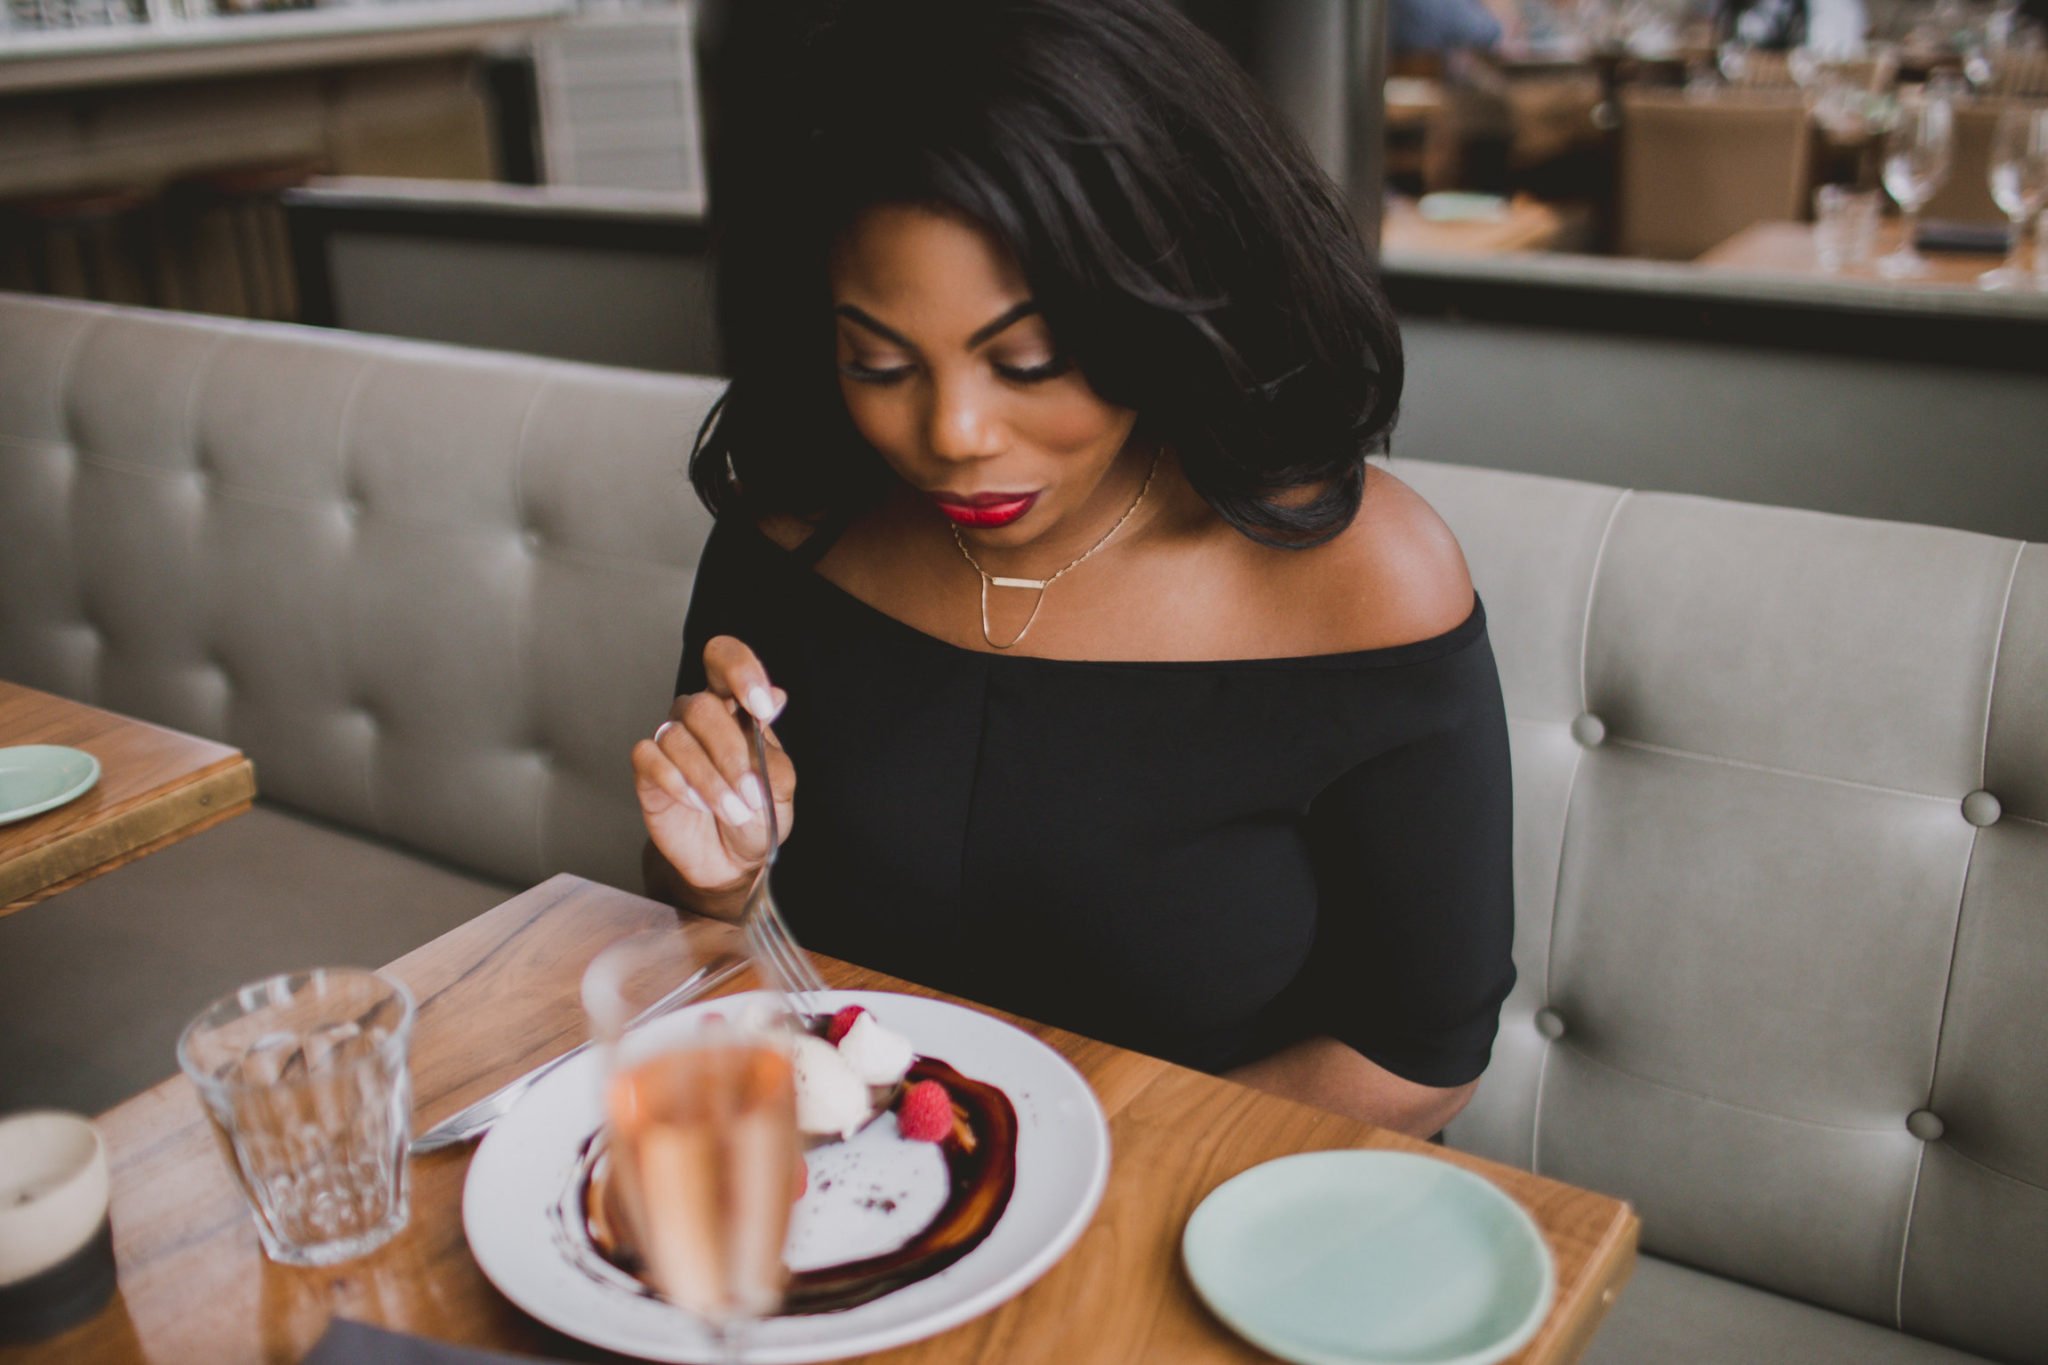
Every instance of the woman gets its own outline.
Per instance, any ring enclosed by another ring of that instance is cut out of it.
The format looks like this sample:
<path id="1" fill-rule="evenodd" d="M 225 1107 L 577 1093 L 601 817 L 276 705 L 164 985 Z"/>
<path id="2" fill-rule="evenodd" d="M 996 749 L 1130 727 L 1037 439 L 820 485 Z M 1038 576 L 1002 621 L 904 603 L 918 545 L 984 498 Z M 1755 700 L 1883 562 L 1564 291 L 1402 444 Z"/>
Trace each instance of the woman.
<path id="1" fill-rule="evenodd" d="M 739 708 L 775 723 L 769 782 L 786 843 L 776 868 L 777 900 L 809 947 L 1410 1133 L 1434 1134 L 1470 1097 L 1513 977 L 1507 734 L 1482 614 L 1454 539 L 1420 498 L 1364 458 L 1390 431 L 1402 378 L 1398 333 L 1345 210 L 1221 50 L 1155 0 L 850 0 L 813 33 L 773 98 L 724 117 L 761 134 L 749 174 L 721 178 L 721 312 L 732 386 L 700 437 L 691 473 L 719 520 L 700 566 L 672 720 L 632 755 L 658 883 L 682 905 L 733 915 L 766 849 Z"/>

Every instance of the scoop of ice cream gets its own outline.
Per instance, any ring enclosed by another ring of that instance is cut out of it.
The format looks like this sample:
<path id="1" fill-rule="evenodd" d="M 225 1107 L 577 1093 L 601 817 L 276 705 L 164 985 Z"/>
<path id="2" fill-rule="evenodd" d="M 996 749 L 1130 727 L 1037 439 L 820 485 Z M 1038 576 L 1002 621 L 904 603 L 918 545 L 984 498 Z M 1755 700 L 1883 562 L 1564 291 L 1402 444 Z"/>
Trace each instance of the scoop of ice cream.
<path id="1" fill-rule="evenodd" d="M 879 1024 L 871 1012 L 863 1012 L 855 1018 L 838 1045 L 838 1050 L 861 1080 L 869 1086 L 892 1086 L 903 1079 L 914 1058 L 909 1039 Z"/>
<path id="2" fill-rule="evenodd" d="M 868 1088 L 839 1050 L 820 1038 L 806 1034 L 792 1039 L 792 1060 L 796 1093 L 797 1128 L 805 1134 L 849 1134 L 866 1122 L 873 1112 Z"/>

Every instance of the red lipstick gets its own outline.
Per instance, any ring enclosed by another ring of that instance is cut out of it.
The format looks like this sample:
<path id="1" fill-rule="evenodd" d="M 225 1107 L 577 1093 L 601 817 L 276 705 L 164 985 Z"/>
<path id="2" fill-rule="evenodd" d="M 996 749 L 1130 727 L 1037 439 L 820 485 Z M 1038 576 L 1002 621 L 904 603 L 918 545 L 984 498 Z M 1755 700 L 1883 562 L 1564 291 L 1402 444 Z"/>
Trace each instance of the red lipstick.
<path id="1" fill-rule="evenodd" d="M 936 493 L 930 495 L 939 510 L 958 525 L 980 529 L 994 528 L 1011 524 L 1027 513 L 1039 498 L 1039 492 L 1021 493 L 1002 492 L 967 495 Z"/>

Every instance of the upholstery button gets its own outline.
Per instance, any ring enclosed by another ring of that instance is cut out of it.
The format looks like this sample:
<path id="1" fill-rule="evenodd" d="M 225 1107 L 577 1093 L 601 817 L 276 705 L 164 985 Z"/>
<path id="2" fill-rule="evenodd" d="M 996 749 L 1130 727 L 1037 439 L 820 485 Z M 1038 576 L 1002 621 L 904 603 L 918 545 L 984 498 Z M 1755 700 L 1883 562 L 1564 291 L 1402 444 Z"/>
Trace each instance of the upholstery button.
<path id="1" fill-rule="evenodd" d="M 544 539 L 540 531 L 533 528 L 527 528 L 522 532 L 521 539 L 527 550 L 531 552 L 537 552 L 543 545 Z"/>
<path id="2" fill-rule="evenodd" d="M 1562 1037 L 1567 1031 L 1563 1017 L 1553 1009 L 1546 1007 L 1538 1010 L 1534 1016 L 1535 1027 L 1541 1036 L 1548 1040 L 1554 1041 Z"/>
<path id="3" fill-rule="evenodd" d="M 1573 738 L 1584 747 L 1596 747 L 1602 744 L 1606 736 L 1606 729 L 1603 721 L 1592 713 L 1588 712 L 1580 715 L 1573 720 L 1570 727 Z"/>
<path id="4" fill-rule="evenodd" d="M 1906 1127 L 1911 1135 L 1924 1142 L 1933 1142 L 1941 1139 L 1945 1131 L 1945 1125 L 1938 1115 L 1929 1110 L 1922 1109 L 1915 1111 L 1906 1118 Z"/>
<path id="5" fill-rule="evenodd" d="M 359 521 L 364 513 L 364 504 L 359 498 L 351 497 L 344 500 L 341 505 L 344 517 L 351 522 Z"/>
<path id="6" fill-rule="evenodd" d="M 1962 814 L 1966 821 L 1976 827 L 1987 827 L 1996 823 L 2002 816 L 2002 807 L 1997 797 L 1988 791 L 1979 789 L 1966 795 L 1961 804 Z"/>

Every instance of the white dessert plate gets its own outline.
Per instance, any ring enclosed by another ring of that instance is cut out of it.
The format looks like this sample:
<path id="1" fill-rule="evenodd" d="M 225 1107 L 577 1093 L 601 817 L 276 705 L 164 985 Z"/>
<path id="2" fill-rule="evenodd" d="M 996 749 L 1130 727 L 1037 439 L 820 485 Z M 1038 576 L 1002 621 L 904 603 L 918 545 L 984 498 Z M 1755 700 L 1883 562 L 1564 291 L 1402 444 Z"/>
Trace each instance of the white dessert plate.
<path id="1" fill-rule="evenodd" d="M 827 1011 L 858 1003 L 912 1042 L 914 1050 L 1005 1091 L 1018 1117 L 1015 1185 L 1009 1204 L 985 1240 L 946 1269 L 859 1306 L 835 1312 L 775 1317 L 747 1333 L 748 1365 L 798 1365 L 879 1351 L 936 1334 L 992 1309 L 1028 1287 L 1063 1255 L 1084 1230 L 1102 1196 L 1110 1164 L 1107 1124 L 1092 1089 L 1064 1058 L 1031 1036 L 978 1011 L 924 998 L 884 993 L 835 991 L 820 997 Z M 593 1050 L 545 1077 L 492 1129 L 472 1159 L 464 1190 L 463 1219 L 469 1247 L 487 1278 L 520 1309 L 565 1334 L 609 1350 L 662 1362 L 718 1362 L 718 1347 L 690 1316 L 645 1292 L 634 1280 L 593 1256 L 574 1211 L 585 1149 L 600 1123 L 601 1056 Z M 785 1259 L 797 1271 L 883 1253 L 908 1242 L 945 1203 L 949 1177 L 938 1146 L 903 1140 L 887 1113 L 853 1138 L 809 1153 L 809 1188 L 794 1211 Z M 682 1027 L 702 1010 L 734 1010 L 740 997 L 727 996 L 679 1012 L 656 1026 Z"/>
<path id="2" fill-rule="evenodd" d="M 92 754 L 66 746 L 30 745 L 0 748 L 0 824 L 10 823 L 55 808 L 91 790 L 100 776 L 100 764 Z"/>
<path id="3" fill-rule="evenodd" d="M 1182 1237 L 1183 1260 L 1197 1292 L 1224 1323 L 1271 1354 L 1304 1365 L 1481 1365 L 1501 1360 L 1526 1344 L 1545 1320 L 1555 1289 L 1553 1260 L 1539 1230 L 1524 1209 L 1487 1180 L 1446 1161 L 1399 1151 L 1342 1150 L 1301 1154 L 1263 1163 L 1219 1185 L 1192 1214 Z"/>

